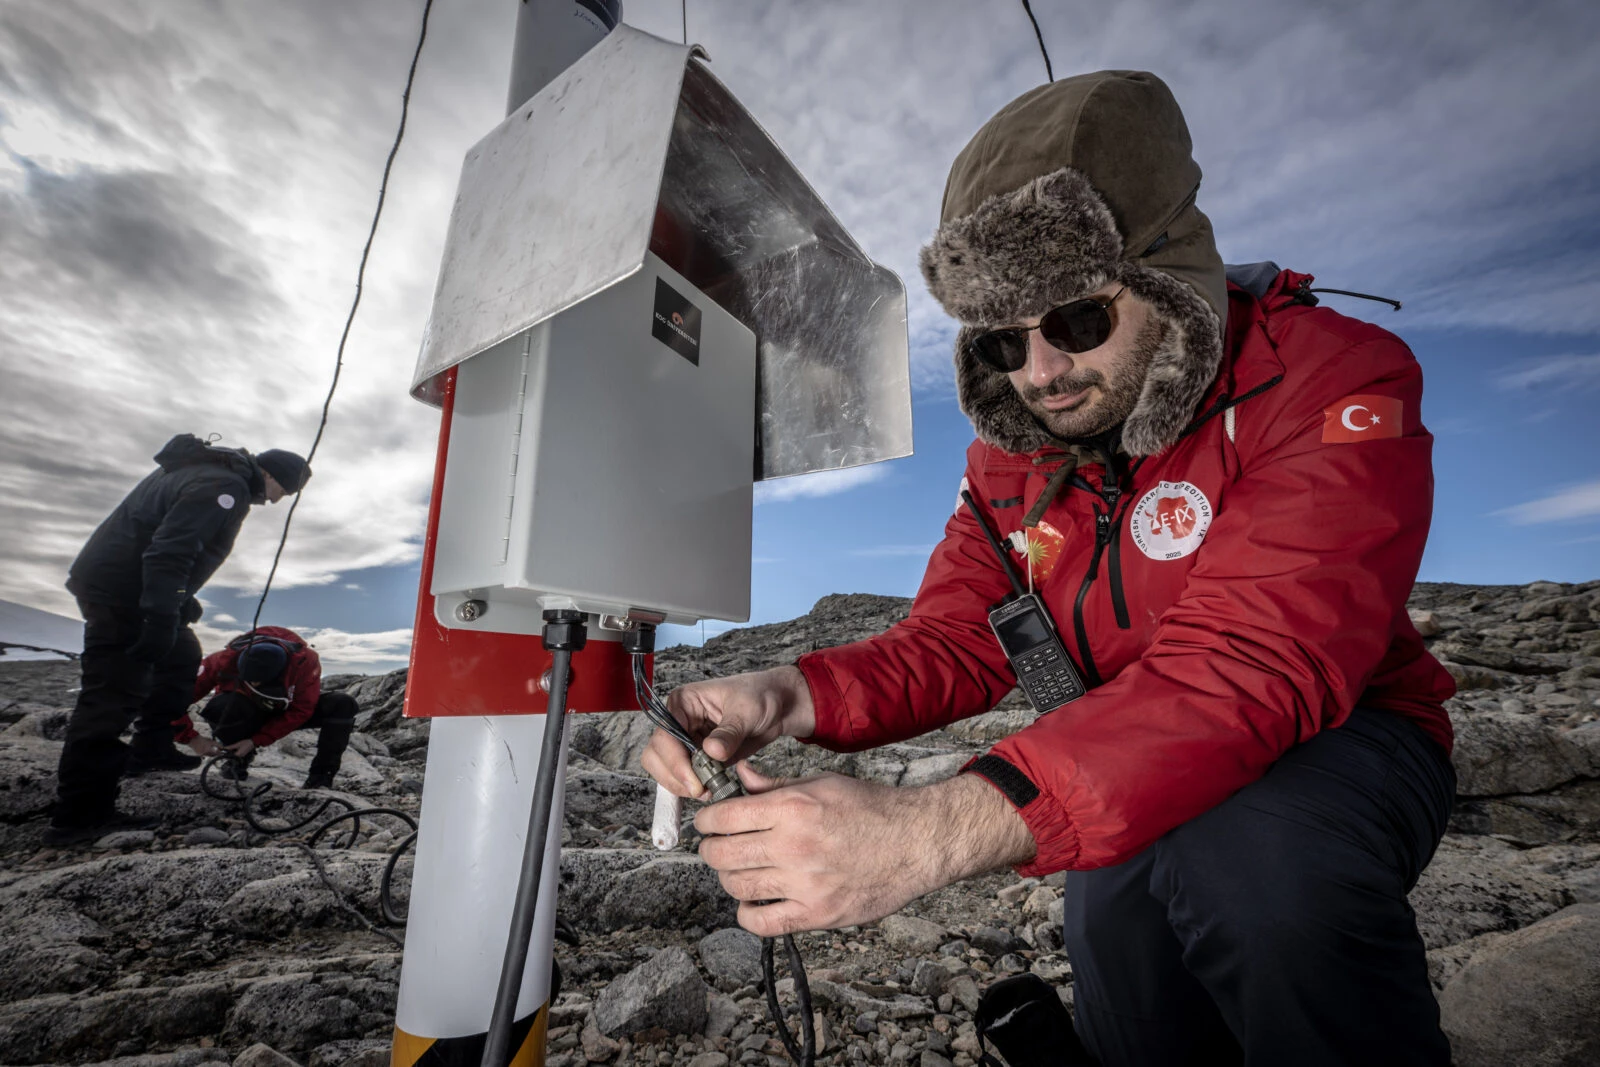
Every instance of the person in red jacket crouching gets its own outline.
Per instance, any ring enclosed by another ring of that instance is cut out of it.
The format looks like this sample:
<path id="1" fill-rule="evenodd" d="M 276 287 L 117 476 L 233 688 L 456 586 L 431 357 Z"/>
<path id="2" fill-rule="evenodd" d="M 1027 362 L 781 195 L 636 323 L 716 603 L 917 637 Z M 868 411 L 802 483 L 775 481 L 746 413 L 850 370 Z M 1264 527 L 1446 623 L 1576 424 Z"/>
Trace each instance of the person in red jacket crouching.
<path id="1" fill-rule="evenodd" d="M 220 651 L 204 658 L 193 692 L 196 703 L 216 691 L 199 714 L 211 725 L 215 741 L 198 733 L 187 716 L 178 722 L 177 740 L 204 757 L 229 753 L 235 758 L 220 769 L 224 777 L 244 781 L 256 751 L 299 729 L 320 729 L 317 748 L 303 788 L 330 788 L 350 738 L 359 707 L 355 699 L 344 692 L 321 692 L 320 658 L 295 631 L 269 625 L 239 636 Z"/>
<path id="2" fill-rule="evenodd" d="M 1421 421 L 1422 371 L 1403 341 L 1378 327 L 1320 306 L 1310 276 L 1276 268 L 1225 269 L 1196 197 L 1201 178 L 1182 111 L 1161 79 L 1140 71 L 1105 71 L 1040 86 L 1007 105 L 976 134 L 951 167 L 939 226 L 920 261 L 931 294 L 954 319 L 957 398 L 975 429 L 957 499 L 907 619 L 875 638 L 803 655 L 794 666 L 681 686 L 667 704 L 715 760 L 742 760 L 784 734 L 848 752 L 909 738 L 991 709 L 1025 676 L 1041 716 L 944 781 L 901 789 L 831 774 L 778 783 L 740 766 L 750 796 L 726 799 L 697 813 L 701 854 L 739 904 L 739 923 L 758 935 L 866 924 L 948 883 L 1008 865 L 1026 876 L 1065 872 L 1063 940 L 1072 964 L 1076 1033 L 1099 1064 L 1448 1065 L 1422 939 L 1406 897 L 1442 837 L 1453 800 L 1449 676 L 1424 646 L 1406 611 L 1430 524 L 1432 438 Z M 688 797 L 703 792 L 682 746 L 657 730 L 642 763 L 663 786 Z M 1037 614 L 1005 651 L 989 614 L 1024 607 L 1031 592 L 1053 617 L 1060 646 Z M 1086 693 L 1049 674 L 1070 660 Z M 1047 1062 L 1065 1063 L 1068 1029 Z"/>

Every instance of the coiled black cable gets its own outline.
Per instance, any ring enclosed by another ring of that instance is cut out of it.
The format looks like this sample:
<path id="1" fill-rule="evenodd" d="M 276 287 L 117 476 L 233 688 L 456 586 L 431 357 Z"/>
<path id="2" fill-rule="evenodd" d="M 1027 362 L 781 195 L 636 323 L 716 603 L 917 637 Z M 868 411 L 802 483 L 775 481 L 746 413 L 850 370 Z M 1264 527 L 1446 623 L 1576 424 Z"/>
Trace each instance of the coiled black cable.
<path id="1" fill-rule="evenodd" d="M 395 905 L 392 893 L 393 877 L 400 858 L 415 845 L 417 837 L 417 821 L 411 814 L 400 809 L 380 806 L 360 807 L 342 797 L 329 794 L 304 818 L 278 825 L 265 821 L 258 803 L 274 789 L 274 783 L 265 781 L 248 788 L 242 779 L 225 779 L 235 787 L 232 793 L 219 789 L 211 775 L 212 769 L 230 763 L 238 773 L 244 762 L 231 755 L 210 757 L 202 766 L 200 776 L 201 792 L 213 798 L 238 803 L 244 820 L 253 830 L 267 837 L 277 837 L 295 832 L 322 820 L 303 840 L 296 842 L 307 850 L 314 850 L 333 826 L 350 822 L 348 832 L 335 839 L 332 849 L 349 849 L 360 839 L 362 818 L 388 815 L 405 823 L 411 832 L 391 848 L 380 879 L 379 900 L 382 917 L 390 926 L 405 926 L 406 919 Z M 328 888 L 342 899 L 342 894 L 330 881 L 318 862 L 319 874 Z M 324 820 L 324 814 L 335 808 L 340 809 Z"/>

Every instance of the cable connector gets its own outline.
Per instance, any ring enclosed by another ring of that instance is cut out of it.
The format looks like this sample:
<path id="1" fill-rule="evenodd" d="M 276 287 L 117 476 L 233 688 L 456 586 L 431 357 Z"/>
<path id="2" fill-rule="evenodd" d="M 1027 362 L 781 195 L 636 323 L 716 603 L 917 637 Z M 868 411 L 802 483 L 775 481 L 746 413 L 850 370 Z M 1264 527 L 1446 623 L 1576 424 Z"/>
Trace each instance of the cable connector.
<path id="1" fill-rule="evenodd" d="M 550 652 L 560 651 L 577 652 L 585 648 L 587 637 L 586 617 L 583 612 L 571 609 L 548 609 L 543 612 L 544 627 L 542 637 L 543 647 Z"/>
<path id="2" fill-rule="evenodd" d="M 714 803 L 730 797 L 744 794 L 744 789 L 734 770 L 706 754 L 703 749 L 696 748 L 691 757 L 691 765 L 697 777 L 708 792 L 707 802 Z"/>
<path id="3" fill-rule="evenodd" d="M 633 655 L 641 655 L 652 654 L 655 649 L 656 627 L 653 623 L 635 622 L 631 627 L 621 632 L 621 644 L 626 652 Z"/>

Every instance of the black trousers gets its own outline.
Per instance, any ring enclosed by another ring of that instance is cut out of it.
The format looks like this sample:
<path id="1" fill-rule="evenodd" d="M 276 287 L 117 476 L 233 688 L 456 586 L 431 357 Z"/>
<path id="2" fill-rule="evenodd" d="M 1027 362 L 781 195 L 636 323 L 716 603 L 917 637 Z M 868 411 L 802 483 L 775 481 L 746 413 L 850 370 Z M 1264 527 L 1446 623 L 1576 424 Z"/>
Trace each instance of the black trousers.
<path id="1" fill-rule="evenodd" d="M 310 717 L 296 729 L 320 729 L 317 748 L 309 769 L 312 774 L 337 774 L 360 708 L 354 697 L 342 692 L 326 692 L 321 694 Z M 249 738 L 258 733 L 272 715 L 245 696 L 236 692 L 218 692 L 202 709 L 201 716 L 212 724 L 214 739 L 225 745 Z"/>
<path id="2" fill-rule="evenodd" d="M 68 724 L 58 771 L 58 798 L 53 820 L 58 825 L 90 825 L 111 818 L 129 750 L 119 737 L 132 724 L 134 747 L 156 751 L 171 744 L 176 730 L 172 723 L 188 709 L 202 656 L 201 646 L 190 628 L 180 625 L 172 651 L 154 666 L 131 659 L 124 652 L 139 636 L 141 615 L 136 608 L 78 602 L 85 621 L 84 644 L 81 660 L 82 686 Z"/>
<path id="3" fill-rule="evenodd" d="M 1450 1052 L 1427 976 L 1425 952 L 1407 896 L 1440 840 L 1451 809 L 1456 778 L 1445 752 L 1413 723 L 1391 713 L 1359 708 L 1346 723 L 1290 750 L 1264 777 L 1118 866 L 1066 876 L 1064 940 L 1073 968 L 1077 1031 L 1103 1067 L 1177 1067 L 1181 1065 L 1449 1065 Z"/>

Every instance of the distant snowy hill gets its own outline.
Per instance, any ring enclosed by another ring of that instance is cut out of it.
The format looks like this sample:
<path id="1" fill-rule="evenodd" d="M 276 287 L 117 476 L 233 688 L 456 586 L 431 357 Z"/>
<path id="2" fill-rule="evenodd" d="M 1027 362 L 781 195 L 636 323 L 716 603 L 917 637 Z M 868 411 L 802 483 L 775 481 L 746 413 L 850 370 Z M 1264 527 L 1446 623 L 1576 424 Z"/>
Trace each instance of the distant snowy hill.
<path id="1" fill-rule="evenodd" d="M 80 653 L 82 648 L 82 621 L 7 601 L 0 600 L 0 657 L 7 661 L 61 658 L 54 653 Z"/>

